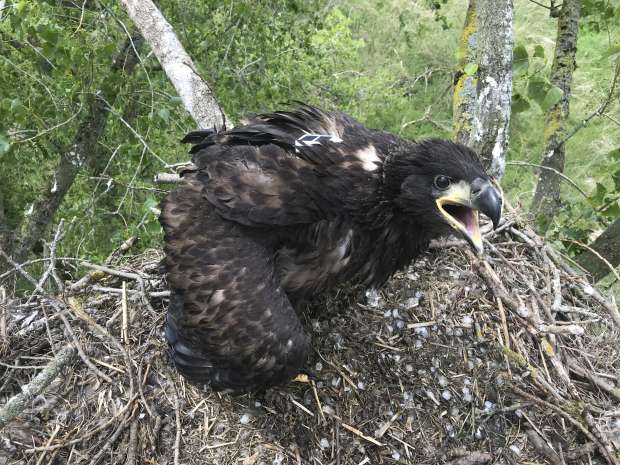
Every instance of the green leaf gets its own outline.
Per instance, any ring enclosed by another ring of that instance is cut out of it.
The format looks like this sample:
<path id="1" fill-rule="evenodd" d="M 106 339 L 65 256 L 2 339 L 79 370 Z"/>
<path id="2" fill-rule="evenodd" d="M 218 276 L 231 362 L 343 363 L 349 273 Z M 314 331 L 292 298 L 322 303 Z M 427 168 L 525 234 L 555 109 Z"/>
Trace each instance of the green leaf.
<path id="1" fill-rule="evenodd" d="M 534 51 L 534 55 L 532 56 L 539 58 L 544 58 L 545 56 L 545 52 L 544 47 L 540 45 L 536 45 Z"/>
<path id="2" fill-rule="evenodd" d="M 515 47 L 513 51 L 513 72 L 516 74 L 526 74 L 529 67 L 529 56 L 527 50 L 524 45 L 520 45 Z"/>
<path id="3" fill-rule="evenodd" d="M 14 6 L 15 10 L 18 15 L 22 13 L 28 5 L 28 0 L 21 0 L 15 5 Z"/>
<path id="4" fill-rule="evenodd" d="M 464 67 L 464 72 L 469 76 L 471 76 L 475 75 L 478 70 L 479 67 L 478 64 L 474 63 L 469 63 Z"/>
<path id="5" fill-rule="evenodd" d="M 527 110 L 530 108 L 530 104 L 528 100 L 520 94 L 516 93 L 513 95 L 512 104 L 512 111 L 515 113 L 519 113 Z"/>
<path id="6" fill-rule="evenodd" d="M 541 78 L 534 77 L 528 80 L 528 86 L 527 90 L 529 98 L 535 101 L 541 106 L 544 99 L 548 92 L 550 85 L 547 81 Z"/>
<path id="7" fill-rule="evenodd" d="M 602 184 L 597 182 L 596 186 L 596 190 L 594 194 L 591 199 L 595 206 L 597 206 L 597 207 L 602 204 L 604 199 L 608 192 L 606 187 Z"/>
<path id="8" fill-rule="evenodd" d="M 564 94 L 563 90 L 556 86 L 552 86 L 547 93 L 542 103 L 541 108 L 545 111 L 557 104 L 559 102 L 560 102 Z"/>
<path id="9" fill-rule="evenodd" d="M 609 152 L 608 155 L 609 158 L 614 161 L 620 161 L 620 147 Z"/>
<path id="10" fill-rule="evenodd" d="M 617 218 L 620 214 L 620 201 L 616 201 L 616 202 L 611 203 L 608 207 L 601 211 L 601 213 L 610 218 Z"/>

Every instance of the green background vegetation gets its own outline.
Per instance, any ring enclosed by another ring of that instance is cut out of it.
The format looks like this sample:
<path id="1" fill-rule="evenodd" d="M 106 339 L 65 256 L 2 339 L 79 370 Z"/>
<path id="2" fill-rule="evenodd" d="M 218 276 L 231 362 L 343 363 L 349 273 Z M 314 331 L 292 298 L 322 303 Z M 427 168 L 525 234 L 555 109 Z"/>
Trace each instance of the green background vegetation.
<path id="1" fill-rule="evenodd" d="M 151 182 L 152 177 L 164 167 L 155 155 L 169 163 L 185 161 L 189 155 L 177 141 L 194 126 L 153 55 L 141 48 L 142 61 L 130 77 L 109 78 L 113 56 L 134 29 L 117 2 L 100 2 L 107 7 L 94 10 L 62 7 L 61 2 L 20 0 L 0 19 L 0 189 L 9 228 L 19 228 L 57 163 L 59 153 L 69 151 L 95 94 L 113 86 L 121 89 L 96 152 L 105 163 L 82 170 L 55 218 L 67 220 L 67 233 L 58 254 L 100 261 L 125 239 L 137 234 L 142 248 L 159 245 L 161 234 L 155 211 L 163 192 Z M 274 109 L 293 99 L 348 111 L 368 125 L 383 128 L 408 138 L 451 137 L 451 99 L 456 63 L 455 54 L 467 6 L 464 1 L 275 0 L 267 2 L 189 1 L 162 2 L 162 10 L 228 114 L 236 121 L 242 113 Z M 564 207 L 546 233 L 561 246 L 570 247 L 567 238 L 587 242 L 620 213 L 620 105 L 617 99 L 610 104 L 606 117 L 597 117 L 568 141 L 566 173 L 590 195 L 587 199 L 569 185 L 563 185 Z M 555 40 L 556 20 L 544 9 L 526 0 L 515 0 L 515 102 L 511 126 L 509 159 L 538 163 L 542 152 L 544 95 L 539 96 L 549 74 Z M 571 104 L 570 128 L 594 111 L 608 94 L 620 35 L 618 8 L 611 1 L 585 1 Z M 502 185 L 513 203 L 527 208 L 537 179 L 533 168 L 509 165 Z"/>

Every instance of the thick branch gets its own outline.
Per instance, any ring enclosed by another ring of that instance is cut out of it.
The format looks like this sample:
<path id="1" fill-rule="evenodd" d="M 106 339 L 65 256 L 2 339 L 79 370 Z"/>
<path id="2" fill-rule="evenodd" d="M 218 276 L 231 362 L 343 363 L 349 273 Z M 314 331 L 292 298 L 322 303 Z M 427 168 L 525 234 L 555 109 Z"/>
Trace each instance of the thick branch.
<path id="1" fill-rule="evenodd" d="M 575 59 L 579 26 L 581 0 L 564 0 L 559 17 L 556 44 L 550 79 L 550 83 L 563 91 L 563 95 L 560 101 L 545 112 L 544 146 L 541 165 L 563 172 L 565 160 L 565 150 L 563 140 L 569 113 L 569 106 L 573 74 L 576 66 Z M 530 210 L 534 215 L 544 215 L 547 225 L 560 205 L 560 177 L 552 170 L 542 169 L 539 174 L 536 190 Z"/>
<path id="2" fill-rule="evenodd" d="M 44 369 L 28 384 L 21 388 L 22 392 L 9 399 L 7 403 L 0 408 L 0 430 L 6 426 L 9 422 L 23 412 L 37 395 L 41 394 L 46 387 L 58 376 L 63 368 L 68 365 L 74 360 L 76 353 L 76 349 L 69 345 L 62 349 L 45 369 Z"/>
<path id="3" fill-rule="evenodd" d="M 512 0 L 470 0 L 458 54 L 459 58 L 459 77 L 456 83 L 453 98 L 454 137 L 456 141 L 468 145 L 479 154 L 490 173 L 499 178 L 504 173 L 511 104 L 512 82 L 513 11 Z"/>
<path id="4" fill-rule="evenodd" d="M 190 57 L 177 37 L 173 29 L 156 6 L 151 0 L 122 0 L 125 9 L 150 46 L 160 62 L 167 76 L 174 86 L 186 109 L 201 128 L 213 128 L 232 127 L 209 86 L 200 76 Z"/>
<path id="5" fill-rule="evenodd" d="M 92 166 L 103 163 L 97 159 L 97 142 L 103 134 L 106 126 L 109 112 L 108 102 L 114 102 L 120 90 L 118 87 L 110 86 L 108 91 L 93 97 L 89 113 L 77 129 L 76 137 L 71 149 L 61 154 L 59 163 L 40 197 L 35 202 L 32 209 L 32 213 L 26 221 L 25 231 L 18 241 L 18 246 L 13 258 L 18 262 L 24 261 L 33 248 L 42 238 L 78 174 L 84 165 Z M 141 40 L 128 39 L 114 60 L 111 68 L 110 79 L 120 73 L 131 74 L 138 60 L 133 49 Z"/>

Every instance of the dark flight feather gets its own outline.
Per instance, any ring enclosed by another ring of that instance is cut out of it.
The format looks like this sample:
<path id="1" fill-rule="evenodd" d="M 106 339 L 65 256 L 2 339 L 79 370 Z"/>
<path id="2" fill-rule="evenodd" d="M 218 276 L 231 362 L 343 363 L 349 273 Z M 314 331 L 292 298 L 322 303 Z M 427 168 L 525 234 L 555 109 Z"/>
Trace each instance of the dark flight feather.
<path id="1" fill-rule="evenodd" d="M 241 126 L 225 132 L 197 131 L 188 134 L 182 141 L 194 144 L 192 151 L 196 171 L 185 174 L 185 182 L 162 201 L 161 221 L 165 232 L 165 263 L 172 295 L 166 322 L 166 334 L 176 366 L 187 378 L 220 389 L 245 390 L 271 386 L 288 380 L 303 367 L 310 345 L 294 309 L 295 303 L 344 282 L 360 282 L 370 286 L 381 286 L 395 271 L 405 267 L 425 248 L 429 240 L 450 230 L 436 213 L 428 179 L 436 172 L 463 179 L 486 176 L 475 154 L 468 149 L 449 142 L 435 140 L 416 144 L 382 131 L 368 129 L 346 114 L 302 106 L 294 110 L 248 116 Z M 412 191 L 402 191 L 405 184 L 413 183 Z"/>

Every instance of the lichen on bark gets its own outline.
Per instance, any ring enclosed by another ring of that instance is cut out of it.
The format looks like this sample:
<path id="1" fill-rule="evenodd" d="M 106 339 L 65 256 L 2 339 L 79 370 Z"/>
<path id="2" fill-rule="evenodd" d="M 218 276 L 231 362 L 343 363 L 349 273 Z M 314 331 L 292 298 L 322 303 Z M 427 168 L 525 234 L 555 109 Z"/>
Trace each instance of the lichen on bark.
<path id="1" fill-rule="evenodd" d="M 513 38 L 512 31 L 513 11 L 512 0 L 470 0 L 457 55 L 459 74 L 453 94 L 453 127 L 454 139 L 458 142 L 468 145 L 478 153 L 490 174 L 499 178 L 504 174 L 512 88 L 512 52 Z M 471 64 L 476 71 L 467 73 L 472 68 Z"/>
<path id="2" fill-rule="evenodd" d="M 529 211 L 535 216 L 545 220 L 538 223 L 543 230 L 547 228 L 560 205 L 560 189 L 561 179 L 553 169 L 563 173 L 565 161 L 565 148 L 563 142 L 570 110 L 569 105 L 571 93 L 572 78 L 576 66 L 575 59 L 579 27 L 581 0 L 565 0 L 562 5 L 558 19 L 556 44 L 550 78 L 550 83 L 563 91 L 562 99 L 546 111 L 544 119 L 544 146 L 541 164 L 543 167 L 539 173 L 535 194 Z"/>

